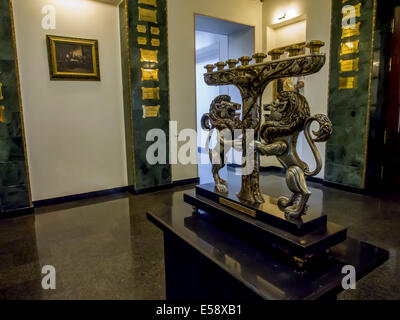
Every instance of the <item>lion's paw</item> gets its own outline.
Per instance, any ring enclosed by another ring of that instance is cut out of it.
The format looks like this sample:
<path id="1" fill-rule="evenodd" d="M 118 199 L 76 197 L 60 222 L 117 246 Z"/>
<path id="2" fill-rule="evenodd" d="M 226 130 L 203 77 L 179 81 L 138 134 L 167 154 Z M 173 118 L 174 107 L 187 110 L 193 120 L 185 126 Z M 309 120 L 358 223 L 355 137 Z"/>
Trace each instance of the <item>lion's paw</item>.
<path id="1" fill-rule="evenodd" d="M 228 189 L 227 185 L 221 184 L 216 184 L 216 188 L 219 192 L 224 193 L 228 193 L 229 190 Z"/>
<path id="2" fill-rule="evenodd" d="M 289 206 L 290 205 L 290 201 L 289 198 L 285 197 L 280 197 L 278 200 L 278 207 L 281 208 L 285 208 Z"/>
<path id="3" fill-rule="evenodd" d="M 295 204 L 291 206 L 286 208 L 284 211 L 287 216 L 291 218 L 297 219 L 301 217 L 304 213 L 305 214 L 307 207 L 301 207 L 297 204 Z"/>

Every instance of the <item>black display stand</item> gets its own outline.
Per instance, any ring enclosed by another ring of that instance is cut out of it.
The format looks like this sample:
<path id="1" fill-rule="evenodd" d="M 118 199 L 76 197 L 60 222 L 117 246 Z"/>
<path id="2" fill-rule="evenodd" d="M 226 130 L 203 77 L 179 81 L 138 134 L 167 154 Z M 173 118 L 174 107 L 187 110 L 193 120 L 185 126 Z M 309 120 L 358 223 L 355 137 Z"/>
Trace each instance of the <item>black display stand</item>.
<path id="1" fill-rule="evenodd" d="M 263 194 L 264 204 L 253 204 L 242 201 L 236 195 L 240 189 L 240 183 L 231 183 L 229 193 L 216 192 L 214 183 L 196 186 L 195 193 L 191 192 L 184 194 L 184 201 L 197 210 L 202 210 L 212 215 L 227 227 L 233 233 L 242 239 L 259 244 L 274 251 L 281 256 L 289 263 L 295 263 L 299 266 L 305 267 L 322 256 L 329 254 L 330 248 L 346 239 L 347 229 L 339 225 L 327 221 L 326 215 L 322 212 L 318 211 L 311 207 L 307 209 L 306 214 L 299 219 L 293 219 L 286 217 L 284 213 L 277 205 L 278 199 Z"/>
<path id="2" fill-rule="evenodd" d="M 194 190 L 185 194 L 185 200 L 191 204 L 179 203 L 158 212 L 149 212 L 146 217 L 164 232 L 166 287 L 167 299 L 178 300 L 208 300 L 213 299 L 226 300 L 283 299 L 335 299 L 337 294 L 342 291 L 342 268 L 347 264 L 355 267 L 358 280 L 386 261 L 388 257 L 387 251 L 357 240 L 346 237 L 346 228 L 327 222 L 326 227 L 316 227 L 323 218 L 301 236 L 279 229 L 278 225 L 271 226 L 253 217 L 211 200 L 203 193 L 201 196 Z M 200 186 L 201 192 L 213 192 L 208 187 Z M 193 214 L 192 206 L 203 209 Z M 303 260 L 312 257 L 312 263 L 305 264 Z M 311 214 L 305 221 L 311 222 Z M 293 232 L 302 234 L 304 230 Z M 322 214 L 315 213 L 316 217 Z"/>

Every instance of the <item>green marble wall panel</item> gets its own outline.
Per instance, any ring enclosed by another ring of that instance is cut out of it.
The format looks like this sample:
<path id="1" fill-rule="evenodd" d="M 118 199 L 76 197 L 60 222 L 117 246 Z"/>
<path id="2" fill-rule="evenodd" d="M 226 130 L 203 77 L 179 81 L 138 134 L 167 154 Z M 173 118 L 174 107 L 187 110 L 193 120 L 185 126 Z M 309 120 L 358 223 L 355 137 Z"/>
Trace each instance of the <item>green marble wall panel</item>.
<path id="1" fill-rule="evenodd" d="M 128 34 L 129 36 L 127 21 L 126 5 L 123 1 L 119 8 L 120 29 L 121 39 L 121 51 L 122 71 L 124 111 L 125 127 L 126 154 L 127 160 L 127 167 L 128 185 L 132 187 L 135 183 L 134 156 L 134 146 L 132 122 L 133 121 L 132 117 L 131 96 L 130 84 L 129 63 L 129 47 Z"/>
<path id="2" fill-rule="evenodd" d="M 330 55 L 329 116 L 333 124 L 334 132 L 327 144 L 325 180 L 335 183 L 360 188 L 365 188 L 365 178 L 368 128 L 370 100 L 370 86 L 372 61 L 371 57 L 374 28 L 375 0 L 332 0 L 331 50 Z M 342 8 L 346 5 L 356 6 L 360 4 L 360 17 L 356 17 L 356 22 L 360 24 L 360 35 L 342 38 Z M 359 58 L 359 70 L 341 72 L 340 60 L 347 60 Z M 359 40 L 359 52 L 341 55 L 341 44 Z M 339 89 L 340 77 L 357 77 L 357 87 L 349 89 Z"/>
<path id="3" fill-rule="evenodd" d="M 137 190 L 171 184 L 171 166 L 167 164 L 149 164 L 146 158 L 146 151 L 153 142 L 146 142 L 146 136 L 148 131 L 155 128 L 162 129 L 166 135 L 166 154 L 169 155 L 169 91 L 168 68 L 167 13 L 166 0 L 155 0 L 156 7 L 145 3 L 149 1 L 125 0 L 120 6 L 121 45 L 122 53 L 124 97 L 127 150 L 128 176 L 129 183 Z M 158 62 L 150 66 L 146 62 L 142 62 L 140 49 L 151 50 L 158 50 Z M 139 8 L 150 10 L 156 10 L 157 23 L 139 20 Z M 158 68 L 158 81 L 146 80 L 142 82 L 142 68 Z M 142 87 L 149 88 L 159 88 L 159 99 L 151 100 L 144 100 L 142 96 Z M 160 105 L 160 112 L 158 117 L 152 117 L 144 118 L 143 105 L 152 106 Z M 159 28 L 159 36 L 151 33 L 151 27 Z M 160 46 L 152 46 L 151 39 L 159 39 Z M 138 37 L 146 38 L 147 44 L 139 44 Z M 146 28 L 146 32 L 138 32 L 138 24 Z"/>
<path id="4" fill-rule="evenodd" d="M 26 165 L 26 157 L 22 123 L 21 118 L 21 108 L 19 98 L 19 83 L 18 83 L 14 48 L 13 27 L 9 0 L 0 0 L 0 81 L 3 85 L 2 91 L 4 99 L 0 101 L 0 105 L 4 106 L 4 122 L 0 122 L 0 211 L 5 212 L 24 208 L 31 207 L 28 173 Z"/>

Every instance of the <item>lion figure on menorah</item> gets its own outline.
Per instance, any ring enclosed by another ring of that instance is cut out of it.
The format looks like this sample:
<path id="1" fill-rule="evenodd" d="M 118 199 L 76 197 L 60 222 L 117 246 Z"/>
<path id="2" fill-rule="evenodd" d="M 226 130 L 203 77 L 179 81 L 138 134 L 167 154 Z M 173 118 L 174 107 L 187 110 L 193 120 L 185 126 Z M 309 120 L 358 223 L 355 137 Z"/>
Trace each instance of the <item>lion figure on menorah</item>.
<path id="1" fill-rule="evenodd" d="M 228 187 L 227 182 L 220 177 L 219 172 L 226 164 L 226 155 L 232 148 L 239 149 L 238 143 L 242 142 L 239 140 L 233 140 L 234 131 L 242 128 L 242 123 L 240 119 L 240 115 L 241 105 L 237 103 L 232 102 L 230 95 L 218 95 L 212 102 L 210 106 L 209 113 L 203 114 L 201 121 L 201 125 L 203 129 L 209 131 L 206 145 L 206 149 L 209 153 L 210 160 L 212 164 L 212 172 L 216 187 L 219 192 L 228 192 Z M 217 144 L 213 149 L 209 149 L 209 145 L 214 128 L 217 130 Z"/>
<path id="2" fill-rule="evenodd" d="M 278 201 L 278 206 L 290 217 L 297 218 L 305 213 L 307 206 L 307 202 L 311 194 L 307 186 L 306 180 L 305 176 L 315 176 L 321 171 L 322 167 L 321 157 L 317 148 L 315 142 L 324 142 L 328 140 L 332 133 L 332 126 L 331 122 L 327 116 L 322 114 L 310 115 L 310 109 L 305 97 L 298 93 L 293 91 L 284 91 L 279 94 L 278 99 L 271 104 L 265 105 L 264 109 L 266 113 L 265 118 L 265 123 L 261 126 L 260 133 L 264 142 L 256 141 L 254 145 L 256 150 L 262 155 L 269 156 L 276 156 L 279 161 L 286 170 L 286 183 L 292 194 L 290 198 L 284 197 L 280 197 Z M 311 172 L 308 166 L 305 162 L 301 160 L 297 152 L 296 148 L 299 135 L 303 130 L 316 161 L 316 168 Z M 312 131 L 315 137 L 311 137 L 311 125 L 314 121 L 318 122 L 320 128 L 316 131 Z"/>

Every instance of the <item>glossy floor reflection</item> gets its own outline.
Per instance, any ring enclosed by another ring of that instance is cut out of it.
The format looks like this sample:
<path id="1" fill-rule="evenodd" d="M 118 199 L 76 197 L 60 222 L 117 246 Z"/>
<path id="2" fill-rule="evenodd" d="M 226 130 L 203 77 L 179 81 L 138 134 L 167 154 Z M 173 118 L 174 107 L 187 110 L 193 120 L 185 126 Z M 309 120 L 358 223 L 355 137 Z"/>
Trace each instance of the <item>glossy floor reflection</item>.
<path id="1" fill-rule="evenodd" d="M 155 209 L 177 205 L 181 201 L 183 191 L 194 187 L 187 186 L 145 195 L 135 196 L 124 194 L 47 207 L 39 209 L 35 215 L 0 221 L 0 299 L 165 299 L 162 233 L 153 224 L 146 220 L 145 212 L 150 208 Z M 322 207 L 332 221 L 349 227 L 349 235 L 389 250 L 390 260 L 359 282 L 356 289 L 340 294 L 339 299 L 400 299 L 400 265 L 399 261 L 400 239 L 398 232 L 400 228 L 400 200 L 394 195 L 383 198 L 365 196 L 310 184 L 314 193 L 312 201 L 314 205 Z M 274 174 L 263 174 L 262 188 L 276 196 L 282 192 L 286 192 L 282 177 Z M 55 265 L 57 273 L 57 289 L 53 291 L 43 290 L 41 286 L 42 275 L 41 268 L 45 265 Z M 237 179 L 232 170 L 224 172 L 231 179 Z M 202 182 L 208 182 L 209 178 L 204 173 L 205 178 Z"/>

